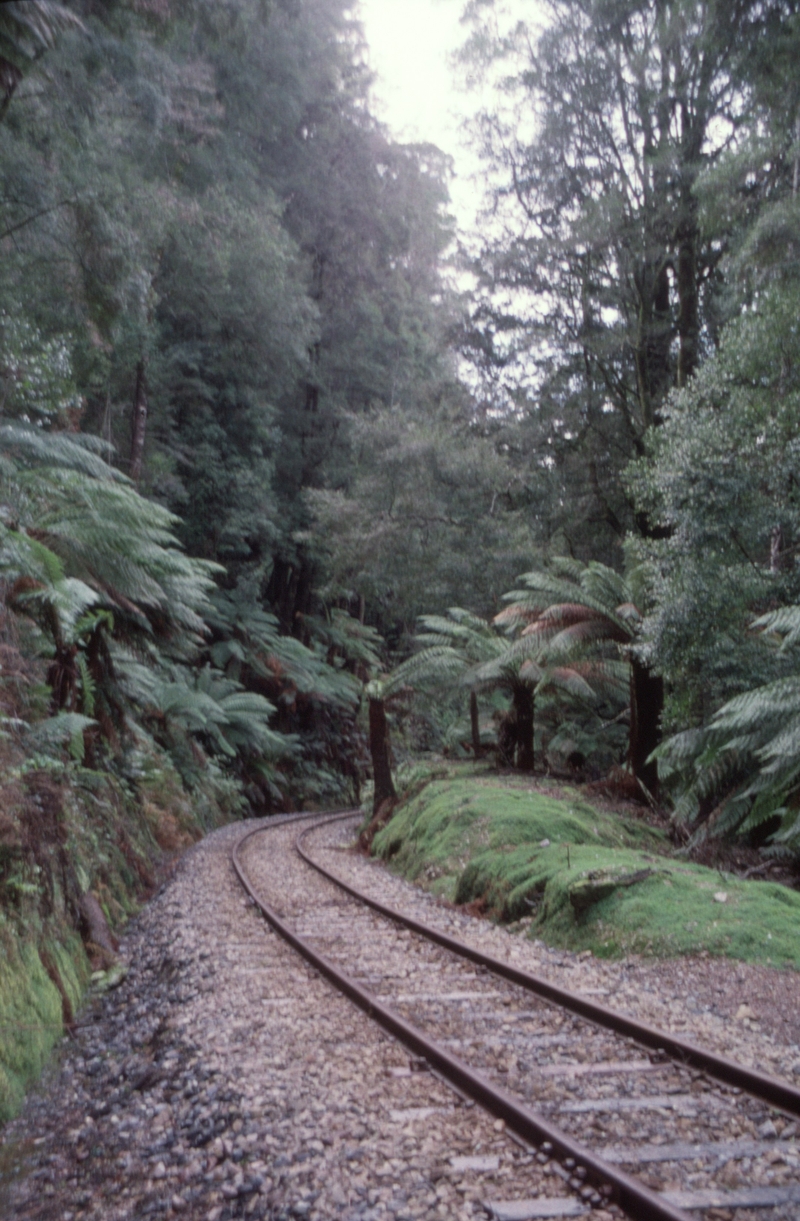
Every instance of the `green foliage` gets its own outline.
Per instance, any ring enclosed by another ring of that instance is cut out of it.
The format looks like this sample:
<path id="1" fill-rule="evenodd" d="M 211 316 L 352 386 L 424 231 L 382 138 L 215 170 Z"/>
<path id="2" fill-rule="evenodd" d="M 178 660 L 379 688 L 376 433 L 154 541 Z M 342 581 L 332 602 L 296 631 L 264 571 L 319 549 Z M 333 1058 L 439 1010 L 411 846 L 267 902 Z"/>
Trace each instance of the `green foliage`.
<path id="1" fill-rule="evenodd" d="M 81 764 L 84 760 L 85 750 L 84 733 L 97 723 L 90 717 L 73 712 L 60 712 L 56 715 L 37 722 L 31 726 L 26 738 L 33 750 L 46 754 L 54 747 L 67 746 L 71 757 Z"/>
<path id="2" fill-rule="evenodd" d="M 659 766 L 680 788 L 675 816 L 693 828 L 696 839 L 711 835 L 764 833 L 765 823 L 772 855 L 796 855 L 800 849 L 800 751 L 800 680 L 796 673 L 747 691 L 724 704 L 705 727 L 675 735 L 658 750 Z M 752 626 L 781 644 L 779 652 L 795 659 L 800 625 L 800 608 L 793 605 L 760 617 Z"/>
<path id="3" fill-rule="evenodd" d="M 584 564 L 566 557 L 554 557 L 546 568 L 524 574 L 520 579 L 523 587 L 503 596 L 509 606 L 494 618 L 496 623 L 530 643 L 540 661 L 555 663 L 589 657 L 596 662 L 596 670 L 591 671 L 597 685 L 620 694 L 625 685 L 624 667 L 614 666 L 636 642 L 642 616 L 634 599 L 641 601 L 643 592 L 640 572 L 634 570 L 627 579 L 599 562 Z M 591 692 L 584 682 L 580 690 L 591 699 Z"/>
<path id="4" fill-rule="evenodd" d="M 44 54 L 55 46 L 60 32 L 72 28 L 84 29 L 77 15 L 64 5 L 53 0 L 5 0 L 0 13 L 0 89 L 3 95 L 0 112 L 2 118 L 15 91 L 24 77 Z"/>
<path id="5" fill-rule="evenodd" d="M 55 421 L 64 429 L 78 416 L 83 405 L 74 382 L 69 346 L 62 336 L 44 339 L 39 330 L 23 319 L 10 317 L 3 312 L 0 316 L 0 377 L 3 411 L 11 410 L 15 416 L 39 423 Z"/>
<path id="6" fill-rule="evenodd" d="M 10 589 L 9 600 L 18 612 L 33 618 L 42 632 L 42 649 L 54 659 L 49 672 L 56 715 L 30 728 L 31 746 L 39 750 L 67 744 L 73 756 L 83 759 L 85 732 L 95 725 L 95 711 L 107 735 L 114 720 L 117 733 L 123 729 L 125 711 L 147 722 L 154 712 L 186 734 L 195 735 L 226 760 L 254 760 L 265 775 L 273 773 L 275 759 L 292 751 L 292 741 L 269 727 L 275 708 L 265 698 L 208 664 L 196 675 L 177 662 L 195 659 L 206 636 L 215 565 L 185 556 L 174 535 L 175 517 L 141 495 L 103 459 L 103 447 L 79 434 L 56 433 L 27 423 L 6 423 L 0 427 L 0 458 L 5 498 L 0 549 L 0 568 Z M 46 375 L 53 353 L 43 353 L 38 401 L 47 404 L 43 389 L 54 384 Z M 25 416 L 31 379 L 22 380 L 23 402 L 11 395 L 8 408 Z"/>
<path id="7" fill-rule="evenodd" d="M 164 656 L 191 657 L 206 630 L 203 617 L 212 585 L 212 567 L 183 555 L 172 532 L 176 520 L 162 508 L 142 498 L 128 482 L 102 460 L 98 446 L 77 434 L 52 433 L 23 423 L 0 426 L 0 459 L 4 496 L 4 519 L 0 524 L 0 568 L 7 583 L 7 601 L 14 610 L 34 621 L 40 632 L 40 652 L 52 660 L 48 674 L 54 712 L 83 717 L 81 727 L 66 734 L 36 731 L 43 742 L 69 741 L 72 753 L 83 751 L 76 736 L 95 715 L 107 736 L 122 730 L 123 715 L 110 648 L 112 641 L 126 640 L 134 648 L 160 650 Z"/>
<path id="8" fill-rule="evenodd" d="M 691 386 L 673 399 L 664 425 L 653 439 L 650 461 L 637 464 L 630 481 L 641 506 L 664 527 L 663 538 L 638 545 L 650 568 L 654 600 L 644 628 L 650 657 L 669 681 L 668 723 L 678 733 L 658 751 L 659 770 L 676 794 L 676 817 L 696 834 L 774 836 L 774 851 L 795 852 L 795 649 L 800 571 L 795 558 L 800 522 L 797 482 L 800 388 L 798 384 L 797 287 L 777 284 L 760 295 L 758 303 L 727 329 L 719 353 L 699 371 Z M 785 647 L 765 648 L 764 633 Z"/>
<path id="9" fill-rule="evenodd" d="M 406 685 L 419 686 L 434 690 L 443 686 L 477 687 L 502 683 L 504 674 L 500 660 L 507 655 L 507 642 L 484 620 L 462 608 L 454 607 L 449 610 L 446 616 L 424 615 L 420 617 L 421 632 L 414 638 L 419 650 L 395 669 L 384 687 L 384 695 L 389 696 Z M 481 674 L 482 668 L 497 661 L 497 674 L 485 679 Z M 511 681 L 516 672 L 514 665 L 509 663 L 507 681 Z"/>
<path id="10" fill-rule="evenodd" d="M 797 599 L 800 590 L 794 552 L 800 532 L 796 486 L 798 418 L 800 407 L 798 380 L 797 289 L 776 288 L 762 295 L 757 306 L 728 329 L 719 353 L 702 367 L 690 387 L 672 400 L 664 425 L 653 435 L 650 460 L 637 464 L 630 480 L 638 502 L 661 527 L 664 538 L 638 544 L 650 568 L 654 603 L 645 625 L 651 658 L 669 681 L 668 724 L 675 728 L 706 723 L 722 703 L 746 687 L 777 679 L 785 669 L 785 656 L 764 649 L 757 635 L 747 630 L 753 616 Z"/>
<path id="11" fill-rule="evenodd" d="M 641 526 L 624 494 L 620 473 L 661 417 L 670 388 L 687 382 L 719 330 L 721 263 L 729 238 L 728 219 L 701 212 L 695 189 L 702 172 L 717 164 L 731 145 L 763 126 L 753 78 L 741 67 L 768 24 L 781 27 L 786 6 L 750 1 L 732 6 L 684 0 L 630 4 L 625 0 L 549 0 L 540 14 L 513 13 L 499 0 L 483 0 L 466 6 L 467 42 L 460 55 L 467 83 L 475 89 L 481 108 L 472 121 L 472 136 L 486 173 L 488 196 L 481 233 L 470 244 L 477 285 L 464 344 L 494 410 L 512 418 L 505 437 L 522 480 L 531 487 L 538 515 L 575 555 L 618 565 L 624 533 Z"/>
<path id="12" fill-rule="evenodd" d="M 26 72 L 47 48 L 48 89 L 20 89 L 1 126 L 0 378 L 2 382 L 0 559 L 10 605 L 49 664 L 50 714 L 88 717 L 84 748 L 104 737 L 114 753 L 132 731 L 170 744 L 192 784 L 204 766 L 243 785 L 255 805 L 359 788 L 364 761 L 358 712 L 363 683 L 382 668 L 382 636 L 401 657 L 418 614 L 431 611 L 417 651 L 389 680 L 447 690 L 419 721 L 421 736 L 462 749 L 465 693 L 480 690 L 487 741 L 503 724 L 497 691 L 508 693 L 527 727 L 536 698 L 536 751 L 602 766 L 621 755 L 628 691 L 632 691 L 630 765 L 641 774 L 642 679 L 651 678 L 650 729 L 657 731 L 656 670 L 669 682 L 668 725 L 703 726 L 731 695 L 789 673 L 787 656 L 771 657 L 747 628 L 751 617 L 800 598 L 794 562 L 795 295 L 789 245 L 796 215 L 795 5 L 551 1 L 544 29 L 504 28 L 499 2 L 468 5 L 467 72 L 495 89 L 475 126 L 500 224 L 485 225 L 471 303 L 456 299 L 443 272 L 453 236 L 446 191 L 451 168 L 436 148 L 396 144 L 372 117 L 361 27 L 347 0 L 80 6 L 82 29 L 57 4 L 3 5 L 0 54 Z M 560 559 L 523 578 L 495 624 L 499 593 L 538 556 L 564 549 L 591 562 Z M 709 360 L 725 317 L 746 302 L 737 330 Z M 621 578 L 625 532 L 635 525 L 645 539 Z M 455 336 L 479 375 L 464 386 L 452 351 Z M 632 454 L 644 455 L 626 487 L 619 474 Z"/>
<path id="13" fill-rule="evenodd" d="M 352 442 L 351 459 L 336 488 L 313 491 L 306 498 L 315 518 L 307 541 L 318 552 L 327 577 L 321 591 L 328 597 L 364 598 L 380 622 L 412 629 L 416 616 L 460 603 L 483 615 L 495 608 L 498 590 L 505 587 L 528 558 L 538 534 L 509 491 L 510 474 L 506 460 L 495 451 L 494 440 L 475 428 L 466 405 L 453 404 L 458 389 L 446 379 L 440 387 L 426 386 L 421 400 L 411 386 L 395 405 L 346 419 Z"/>
<path id="14" fill-rule="evenodd" d="M 219 187 L 210 189 L 189 207 L 191 222 L 185 216 L 166 238 L 153 288 L 161 302 L 155 313 L 159 345 L 149 365 L 150 393 L 158 406 L 152 422 L 161 441 L 151 466 L 153 487 L 170 501 L 183 518 L 182 537 L 191 551 L 236 567 L 265 561 L 279 536 L 274 480 L 278 403 L 307 369 L 307 349 L 315 341 L 314 309 L 303 294 L 296 251 L 279 224 L 277 204 L 267 196 L 259 208 L 235 199 Z"/>
<path id="15" fill-rule="evenodd" d="M 634 571 L 628 581 L 598 562 L 587 565 L 559 556 L 545 569 L 529 572 L 519 579 L 524 586 L 503 596 L 509 605 L 489 623 L 460 608 L 452 608 L 446 616 L 423 615 L 415 642 L 418 650 L 394 670 L 385 687 L 387 695 L 408 685 L 439 693 L 457 688 L 475 691 L 501 689 L 511 693 L 526 686 L 536 697 L 537 749 L 546 751 L 556 767 L 569 758 L 590 760 L 592 765 L 616 763 L 622 750 L 620 721 L 629 701 L 627 649 L 635 643 L 642 618 L 632 600 L 634 591 L 641 599 L 640 574 Z M 468 737 L 459 726 L 455 736 Z"/>

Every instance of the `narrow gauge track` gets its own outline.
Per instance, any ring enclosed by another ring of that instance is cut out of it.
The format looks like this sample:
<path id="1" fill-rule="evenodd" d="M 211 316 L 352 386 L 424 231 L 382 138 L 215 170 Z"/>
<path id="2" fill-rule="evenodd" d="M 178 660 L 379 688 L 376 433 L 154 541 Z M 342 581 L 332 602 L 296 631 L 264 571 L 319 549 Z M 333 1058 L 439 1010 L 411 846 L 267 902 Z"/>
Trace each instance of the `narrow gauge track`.
<path id="1" fill-rule="evenodd" d="M 234 867 L 244 887 L 275 929 L 326 977 L 461 1092 L 500 1118 L 575 1195 L 563 1199 L 563 1215 L 578 1215 L 573 1209 L 613 1202 L 636 1221 L 685 1221 L 688 1216 L 755 1221 L 785 1221 L 800 1216 L 800 1149 L 793 1139 L 795 1125 L 784 1126 L 781 1141 L 773 1119 L 776 1109 L 800 1117 L 800 1091 L 573 994 L 484 955 L 361 894 L 315 861 L 303 844 L 314 834 L 339 835 L 336 825 L 351 814 L 314 818 L 297 836 L 294 849 L 305 865 L 325 878 L 315 882 L 312 905 L 292 887 L 280 886 L 280 871 L 270 868 L 270 896 L 257 892 L 242 859 L 271 828 L 261 828 L 242 837 L 233 854 Z M 537 1212 L 535 1201 L 509 1201 L 495 1205 L 495 1216 L 511 1219 L 560 1214 Z M 787 1168 L 779 1185 L 770 1184 L 768 1170 L 776 1162 Z"/>

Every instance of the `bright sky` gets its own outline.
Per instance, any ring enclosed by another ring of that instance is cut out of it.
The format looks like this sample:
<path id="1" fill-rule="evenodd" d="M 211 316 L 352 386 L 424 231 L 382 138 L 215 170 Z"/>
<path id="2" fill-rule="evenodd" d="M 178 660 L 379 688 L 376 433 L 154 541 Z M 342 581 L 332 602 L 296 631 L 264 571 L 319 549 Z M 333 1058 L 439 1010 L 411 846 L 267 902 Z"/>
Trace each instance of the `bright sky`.
<path id="1" fill-rule="evenodd" d="M 372 69 L 378 74 L 374 92 L 377 114 L 400 140 L 433 142 L 454 158 L 458 177 L 451 187 L 454 209 L 461 227 L 471 226 L 480 200 L 480 186 L 467 180 L 476 167 L 474 159 L 464 148 L 459 133 L 459 123 L 470 111 L 470 99 L 455 87 L 454 74 L 447 57 L 460 47 L 465 38 L 465 29 L 459 24 L 464 0 L 359 0 Z"/>

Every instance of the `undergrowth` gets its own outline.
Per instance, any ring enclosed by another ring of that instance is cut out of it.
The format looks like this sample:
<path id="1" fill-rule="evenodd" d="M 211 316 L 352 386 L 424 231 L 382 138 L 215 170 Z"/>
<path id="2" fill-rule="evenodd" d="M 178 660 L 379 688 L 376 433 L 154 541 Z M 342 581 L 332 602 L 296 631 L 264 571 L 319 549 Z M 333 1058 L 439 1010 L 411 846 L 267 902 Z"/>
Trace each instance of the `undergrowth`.
<path id="1" fill-rule="evenodd" d="M 228 794 L 219 781 L 207 784 L 190 799 L 171 760 L 151 742 L 141 741 L 102 770 L 85 767 L 66 752 L 34 755 L 13 729 L 23 713 L 30 718 L 30 683 L 23 695 L 10 688 L 7 647 L 0 685 L 0 703 L 8 729 L 0 735 L 0 1124 L 15 1114 L 28 1086 L 37 1079 L 52 1049 L 76 1015 L 93 970 L 111 966 L 92 942 L 82 917 L 81 900 L 88 892 L 97 900 L 111 930 L 119 929 L 156 886 L 158 868 L 165 855 L 182 850 L 235 812 L 236 794 Z"/>

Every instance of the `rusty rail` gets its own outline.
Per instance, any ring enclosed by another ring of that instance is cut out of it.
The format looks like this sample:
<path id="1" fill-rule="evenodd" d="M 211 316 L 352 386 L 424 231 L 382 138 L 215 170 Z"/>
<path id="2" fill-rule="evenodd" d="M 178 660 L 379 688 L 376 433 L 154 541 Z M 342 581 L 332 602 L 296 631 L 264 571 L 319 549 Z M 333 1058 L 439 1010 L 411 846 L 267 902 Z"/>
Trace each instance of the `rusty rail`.
<path id="1" fill-rule="evenodd" d="M 386 1030 L 401 1041 L 462 1092 L 500 1119 L 521 1139 L 532 1144 L 548 1144 L 564 1159 L 570 1158 L 586 1171 L 586 1181 L 611 1193 L 610 1197 L 635 1221 L 689 1221 L 688 1215 L 661 1198 L 658 1194 L 604 1160 L 480 1074 L 393 1011 L 290 929 L 280 916 L 259 897 L 247 878 L 239 853 L 247 841 L 267 829 L 263 827 L 246 833 L 238 842 L 232 854 L 232 863 L 242 886 L 276 932 L 330 982 Z M 349 887 L 343 887 L 354 897 L 364 899 Z"/>
<path id="2" fill-rule="evenodd" d="M 723 1084 L 740 1089 L 794 1116 L 800 1116 L 800 1090 L 779 1079 L 749 1068 L 692 1043 L 562 988 L 540 976 L 518 969 L 457 940 L 361 893 L 316 862 L 303 847 L 302 840 L 316 828 L 310 827 L 297 837 L 296 849 L 304 861 L 336 886 L 389 919 L 512 982 L 556 1005 L 651 1049 L 662 1052 L 685 1065 L 699 1070 Z"/>

